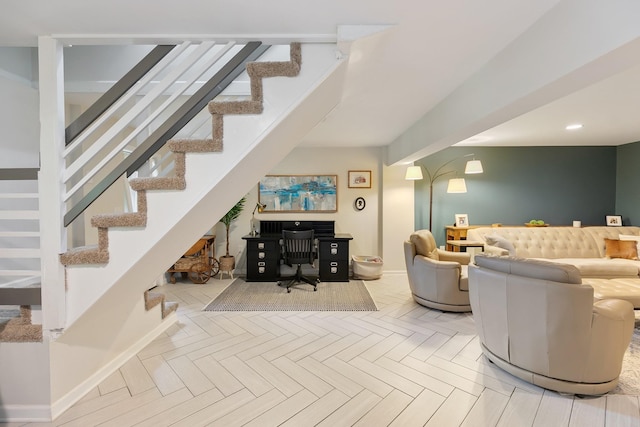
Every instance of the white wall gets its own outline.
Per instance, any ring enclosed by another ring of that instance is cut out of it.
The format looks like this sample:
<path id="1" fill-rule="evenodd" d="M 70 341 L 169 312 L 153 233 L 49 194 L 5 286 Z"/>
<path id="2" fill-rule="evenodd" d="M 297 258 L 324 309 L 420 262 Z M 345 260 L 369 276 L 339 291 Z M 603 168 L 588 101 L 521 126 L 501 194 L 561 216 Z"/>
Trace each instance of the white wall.
<path id="1" fill-rule="evenodd" d="M 0 140 L 0 150 L 3 154 L 0 158 L 0 168 L 39 168 L 39 103 L 38 92 L 26 84 L 0 76 L 0 92 L 2 96 L 0 100 L 0 129 L 2 129 L 2 136 Z"/>
<path id="2" fill-rule="evenodd" d="M 314 175 L 325 174 L 338 176 L 338 211 L 334 213 L 256 213 L 256 220 L 334 220 L 336 233 L 349 233 L 354 237 L 349 246 L 351 255 L 377 255 L 383 257 L 385 271 L 405 270 L 404 260 L 401 254 L 403 241 L 413 230 L 413 185 L 404 180 L 404 167 L 383 167 L 383 149 L 379 147 L 353 148 L 311 148 L 299 147 L 294 150 L 272 170 L 269 174 L 294 175 Z M 230 253 L 236 256 L 237 269 L 243 274 L 246 270 L 246 245 L 242 237 L 250 232 L 251 214 L 258 200 L 258 183 L 248 194 L 245 208 L 239 219 L 231 225 Z M 348 170 L 372 170 L 372 188 L 348 188 Z M 216 235 L 216 256 L 223 255 L 225 250 L 225 230 L 223 224 L 217 224 L 214 228 Z M 357 211 L 354 207 L 354 202 L 357 197 L 363 197 L 366 202 L 365 210 Z M 388 206 L 382 206 L 382 200 L 389 200 Z M 387 187 L 390 191 L 387 195 Z"/>
<path id="3" fill-rule="evenodd" d="M 32 84 L 37 80 L 38 73 L 37 66 L 37 49 L 29 47 L 0 47 L 0 74 L 6 77 L 21 81 L 27 85 Z"/>
<path id="4" fill-rule="evenodd" d="M 49 342 L 39 343 L 0 343 L 0 364 L 13 364 L 7 369 L 2 369 L 0 383 L 0 424 L 3 420 L 12 419 L 26 419 L 46 421 L 50 419 L 50 405 L 51 401 L 49 381 Z M 18 367 L 15 361 L 20 361 Z"/>
<path id="5" fill-rule="evenodd" d="M 380 232 L 383 244 L 382 253 L 386 271 L 406 271 L 403 248 L 403 243 L 415 229 L 414 206 L 414 181 L 404 180 L 407 165 L 385 166 L 383 170 L 383 187 L 381 204 L 382 226 Z"/>

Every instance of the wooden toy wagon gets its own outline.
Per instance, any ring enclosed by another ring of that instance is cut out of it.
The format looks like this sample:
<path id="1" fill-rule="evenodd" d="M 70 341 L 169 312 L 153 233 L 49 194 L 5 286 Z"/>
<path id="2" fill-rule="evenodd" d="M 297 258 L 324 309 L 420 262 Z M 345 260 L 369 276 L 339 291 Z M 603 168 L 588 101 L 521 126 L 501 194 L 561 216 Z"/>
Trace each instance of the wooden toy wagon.
<path id="1" fill-rule="evenodd" d="M 220 267 L 218 261 L 215 256 L 215 235 L 206 235 L 201 238 L 167 271 L 171 283 L 177 283 L 173 273 L 182 273 L 183 277 L 187 276 L 194 284 L 202 284 L 207 282 L 213 276 L 217 275 Z"/>

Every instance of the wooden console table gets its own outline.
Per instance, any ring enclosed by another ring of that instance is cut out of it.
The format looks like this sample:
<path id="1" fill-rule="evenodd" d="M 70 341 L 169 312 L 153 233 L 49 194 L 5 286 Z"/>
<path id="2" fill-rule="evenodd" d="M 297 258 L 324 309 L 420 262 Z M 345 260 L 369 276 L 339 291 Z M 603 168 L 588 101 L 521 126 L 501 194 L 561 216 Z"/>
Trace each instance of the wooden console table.
<path id="1" fill-rule="evenodd" d="M 458 227 L 450 225 L 451 226 L 445 226 L 446 244 L 446 251 L 455 251 L 459 252 L 463 247 L 459 244 L 451 244 L 451 241 L 457 242 L 458 241 L 463 241 L 467 239 L 467 231 L 470 229 L 482 227 L 491 227 L 486 225 L 478 225 L 463 227 Z M 466 247 L 478 247 L 477 243 L 476 245 L 468 245 L 461 251 L 466 251 Z"/>
<path id="2" fill-rule="evenodd" d="M 455 252 L 466 252 L 468 248 L 475 247 L 484 248 L 484 242 L 477 241 L 461 240 L 447 240 L 447 247 L 452 247 Z"/>

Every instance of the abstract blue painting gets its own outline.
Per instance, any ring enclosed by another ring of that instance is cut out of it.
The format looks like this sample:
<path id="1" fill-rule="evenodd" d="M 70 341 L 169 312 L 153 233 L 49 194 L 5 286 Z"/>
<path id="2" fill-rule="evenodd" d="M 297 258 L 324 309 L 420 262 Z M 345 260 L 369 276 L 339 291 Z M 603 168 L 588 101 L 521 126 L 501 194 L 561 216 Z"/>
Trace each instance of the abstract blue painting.
<path id="1" fill-rule="evenodd" d="M 337 212 L 337 175 L 267 175 L 259 181 L 259 203 L 266 205 L 264 212 Z"/>

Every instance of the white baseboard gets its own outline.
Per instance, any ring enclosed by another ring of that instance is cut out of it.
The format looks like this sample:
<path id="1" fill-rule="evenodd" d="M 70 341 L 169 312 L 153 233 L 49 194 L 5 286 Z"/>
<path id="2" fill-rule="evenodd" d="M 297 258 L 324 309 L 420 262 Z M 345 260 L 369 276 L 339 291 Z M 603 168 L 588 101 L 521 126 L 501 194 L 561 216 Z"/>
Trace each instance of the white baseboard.
<path id="1" fill-rule="evenodd" d="M 390 275 L 405 274 L 406 276 L 406 270 L 383 270 L 383 275 Z"/>
<path id="2" fill-rule="evenodd" d="M 48 405 L 0 405 L 0 422 L 5 423 L 43 422 L 47 422 L 51 421 L 51 407 Z"/>
<path id="3" fill-rule="evenodd" d="M 168 316 L 157 326 L 128 349 L 116 357 L 101 369 L 88 378 L 82 383 L 51 405 L 51 410 L 52 420 L 54 420 L 60 415 L 83 397 L 94 388 L 116 371 L 130 359 L 138 353 L 163 332 L 171 326 L 177 321 L 177 314 L 174 312 Z"/>

